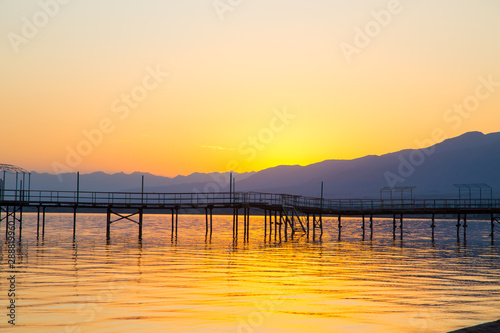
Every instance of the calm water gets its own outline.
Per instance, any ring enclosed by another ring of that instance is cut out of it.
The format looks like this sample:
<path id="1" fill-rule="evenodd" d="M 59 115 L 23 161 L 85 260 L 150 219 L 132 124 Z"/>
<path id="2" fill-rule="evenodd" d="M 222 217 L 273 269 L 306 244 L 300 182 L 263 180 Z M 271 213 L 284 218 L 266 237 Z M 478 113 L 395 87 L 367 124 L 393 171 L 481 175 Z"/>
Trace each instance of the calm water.
<path id="1" fill-rule="evenodd" d="M 430 241 L 430 220 L 406 219 L 404 241 L 392 239 L 391 220 L 376 219 L 374 239 L 369 241 L 369 232 L 363 242 L 359 219 L 345 219 L 342 237 L 339 242 L 335 219 L 325 220 L 325 232 L 321 242 L 308 240 L 304 237 L 279 243 L 264 241 L 263 217 L 251 217 L 250 243 L 232 241 L 231 216 L 215 216 L 212 242 L 206 242 L 204 236 L 204 216 L 180 215 L 177 241 L 170 240 L 170 215 L 146 215 L 142 245 L 137 239 L 137 226 L 129 221 L 112 224 L 112 242 L 107 245 L 105 239 L 105 214 L 78 214 L 77 242 L 72 243 L 72 214 L 48 214 L 45 239 L 36 241 L 36 214 L 25 214 L 22 240 L 16 243 L 17 262 L 16 283 L 16 332 L 330 332 L 444 332 L 461 327 L 498 319 L 500 311 L 500 239 L 493 246 L 489 237 L 489 223 L 469 221 L 467 242 L 457 243 L 455 221 L 437 220 L 435 244 Z M 10 271 L 7 262 L 7 246 L 2 240 L 0 256 L 1 319 L 0 330 L 8 328 L 7 309 Z M 4 223 L 0 235 L 4 239 Z"/>

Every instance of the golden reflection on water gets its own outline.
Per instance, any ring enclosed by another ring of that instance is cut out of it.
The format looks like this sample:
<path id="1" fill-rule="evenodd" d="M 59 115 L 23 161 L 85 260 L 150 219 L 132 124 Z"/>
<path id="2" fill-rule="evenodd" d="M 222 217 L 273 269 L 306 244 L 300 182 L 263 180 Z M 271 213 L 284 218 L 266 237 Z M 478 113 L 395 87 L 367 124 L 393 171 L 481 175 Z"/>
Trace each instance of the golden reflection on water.
<path id="1" fill-rule="evenodd" d="M 468 243 L 457 243 L 452 222 L 439 221 L 434 244 L 429 239 L 428 221 L 418 220 L 409 221 L 404 240 L 394 239 L 386 220 L 376 220 L 373 240 L 362 240 L 358 219 L 346 219 L 340 242 L 333 220 L 325 222 L 326 230 L 321 242 L 302 237 L 280 243 L 264 241 L 262 217 L 252 217 L 250 243 L 233 242 L 230 216 L 216 216 L 212 241 L 204 241 L 204 216 L 180 216 L 178 240 L 171 240 L 168 215 L 146 215 L 143 242 L 138 242 L 136 225 L 127 223 L 113 225 L 111 244 L 105 242 L 105 216 L 96 214 L 79 214 L 76 243 L 71 242 L 72 215 L 49 214 L 45 238 L 36 240 L 36 215 L 26 214 L 21 242 L 17 244 L 18 260 L 17 284 L 18 300 L 16 332 L 306 332 L 440 332 L 495 319 L 500 309 L 499 258 L 500 246 L 491 244 L 487 236 L 488 226 L 480 222 L 470 221 Z M 2 305 L 6 304 L 6 247 L 2 245 L 1 297 Z M 0 328 L 8 327 L 7 320 L 2 320 Z"/>

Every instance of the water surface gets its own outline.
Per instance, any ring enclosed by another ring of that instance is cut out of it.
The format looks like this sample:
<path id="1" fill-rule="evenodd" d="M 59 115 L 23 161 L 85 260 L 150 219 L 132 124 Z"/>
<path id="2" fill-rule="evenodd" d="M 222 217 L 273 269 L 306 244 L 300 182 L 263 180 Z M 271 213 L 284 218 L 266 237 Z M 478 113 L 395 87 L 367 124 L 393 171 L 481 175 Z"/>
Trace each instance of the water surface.
<path id="1" fill-rule="evenodd" d="M 137 225 L 130 222 L 118 222 L 112 225 L 111 240 L 107 245 L 105 238 L 105 214 L 78 214 L 76 242 L 72 242 L 72 214 L 48 214 L 44 239 L 36 239 L 36 214 L 25 214 L 22 238 L 16 233 L 16 332 L 355 332 L 442 332 L 487 321 L 496 320 L 500 311 L 500 245 L 491 242 L 489 222 L 469 221 L 466 243 L 461 232 L 457 243 L 455 221 L 438 220 L 434 242 L 431 241 L 430 221 L 423 219 L 406 219 L 402 241 L 398 230 L 394 241 L 392 231 L 392 219 L 376 219 L 373 240 L 367 230 L 363 241 L 360 219 L 344 219 L 342 233 L 339 240 L 336 219 L 326 219 L 324 235 L 321 240 L 308 239 L 304 236 L 284 241 L 264 240 L 263 216 L 252 216 L 249 243 L 244 242 L 241 233 L 237 242 L 233 241 L 230 216 L 215 216 L 212 240 L 205 240 L 205 216 L 180 215 L 177 240 L 170 237 L 170 215 L 145 215 L 143 241 L 137 239 Z M 1 242 L 0 300 L 3 310 L 8 305 L 8 277 L 12 274 L 7 264 L 7 243 Z M 7 310 L 3 311 L 0 329 L 9 328 Z"/>

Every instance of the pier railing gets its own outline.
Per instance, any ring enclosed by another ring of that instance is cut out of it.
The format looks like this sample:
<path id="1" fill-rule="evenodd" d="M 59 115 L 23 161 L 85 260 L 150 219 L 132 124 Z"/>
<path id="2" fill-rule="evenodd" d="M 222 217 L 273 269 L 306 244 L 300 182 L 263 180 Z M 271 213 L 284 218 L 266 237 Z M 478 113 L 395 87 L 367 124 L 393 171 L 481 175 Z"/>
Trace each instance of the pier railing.
<path id="1" fill-rule="evenodd" d="M 324 199 L 294 195 L 253 192 L 238 192 L 232 193 L 228 192 L 208 193 L 148 193 L 126 192 L 95 192 L 81 191 L 1 190 L 0 195 L 0 202 L 4 203 L 21 202 L 27 204 L 97 205 L 128 205 L 161 206 L 190 206 L 195 207 L 201 205 L 221 205 L 225 206 L 238 205 L 272 206 L 293 207 L 298 210 L 313 209 L 322 211 L 351 212 L 396 211 L 460 209 L 500 209 L 500 199 L 479 199 L 475 200 L 457 199 L 395 199 L 391 200 L 367 199 Z"/>

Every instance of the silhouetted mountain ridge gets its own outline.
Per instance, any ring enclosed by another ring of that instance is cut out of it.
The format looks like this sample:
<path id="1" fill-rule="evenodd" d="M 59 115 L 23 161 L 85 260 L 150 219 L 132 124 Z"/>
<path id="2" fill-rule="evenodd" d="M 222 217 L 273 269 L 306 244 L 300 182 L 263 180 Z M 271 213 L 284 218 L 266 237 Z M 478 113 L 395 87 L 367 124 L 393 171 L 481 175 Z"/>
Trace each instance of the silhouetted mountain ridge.
<path id="1" fill-rule="evenodd" d="M 324 182 L 325 198 L 379 198 L 380 189 L 387 186 L 417 186 L 414 192 L 414 197 L 457 197 L 458 191 L 452 184 L 459 183 L 485 183 L 492 186 L 496 197 L 500 197 L 500 132 L 486 135 L 479 132 L 470 132 L 423 149 L 407 149 L 382 155 L 370 155 L 350 160 L 331 159 L 305 166 L 295 165 L 282 165 L 255 172 L 238 174 L 234 173 L 237 191 L 256 191 L 314 196 L 320 196 L 320 183 Z M 121 173 L 109 174 L 101 172 L 80 175 L 80 190 L 85 191 L 141 191 L 141 176 L 145 175 L 145 192 L 214 192 L 229 191 L 229 173 L 196 173 L 186 176 L 177 176 L 172 178 L 137 172 L 130 174 Z M 74 190 L 76 186 L 76 174 L 72 173 L 57 175 L 32 172 L 31 189 L 64 190 Z M 13 186 L 13 180 L 7 180 L 7 187 Z"/>

